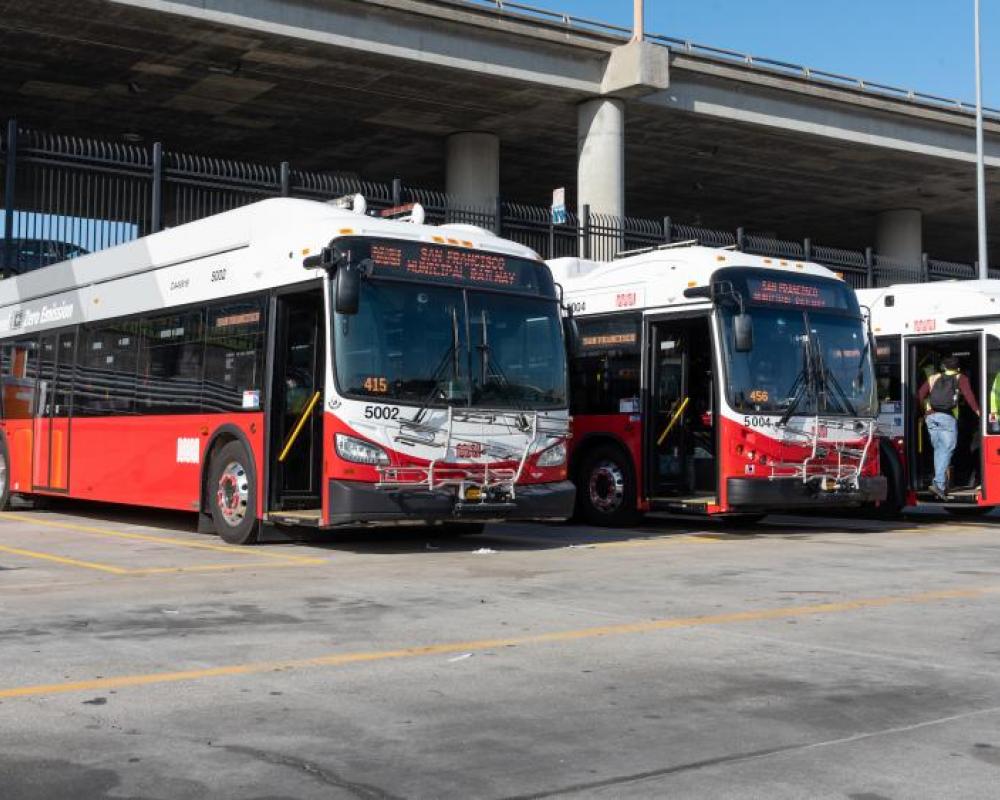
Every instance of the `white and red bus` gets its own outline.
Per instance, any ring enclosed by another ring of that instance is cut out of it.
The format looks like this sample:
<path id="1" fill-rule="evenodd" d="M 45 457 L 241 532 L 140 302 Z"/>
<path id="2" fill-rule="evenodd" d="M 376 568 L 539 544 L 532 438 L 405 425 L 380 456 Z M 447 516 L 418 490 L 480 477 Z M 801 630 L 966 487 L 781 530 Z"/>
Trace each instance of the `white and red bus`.
<path id="1" fill-rule="evenodd" d="M 630 525 L 645 510 L 665 510 L 751 518 L 773 511 L 861 505 L 883 500 L 886 482 L 879 476 L 874 385 L 870 339 L 853 290 L 829 270 L 815 264 L 759 257 L 724 249 L 674 245 L 602 263 L 571 258 L 548 262 L 580 329 L 575 352 L 571 356 L 572 435 L 571 474 L 577 485 L 578 513 L 593 524 Z"/>
<path id="2" fill-rule="evenodd" d="M 925 503 L 941 505 L 953 513 L 983 513 L 1000 504 L 1000 280 L 908 284 L 858 291 L 859 301 L 870 309 L 876 344 L 876 366 L 882 433 L 891 447 L 882 456 L 882 470 L 887 480 L 889 498 L 885 506 L 890 512 Z M 933 477 L 933 451 L 917 396 L 921 386 L 948 355 L 957 357 L 983 413 L 978 417 L 963 401 L 957 408 L 958 442 L 953 455 L 947 502 L 943 504 L 928 491 Z"/>
<path id="3" fill-rule="evenodd" d="M 470 225 L 423 226 L 418 206 L 406 221 L 365 215 L 360 196 L 352 208 L 294 199 L 267 200 L 0 282 L 0 363 L 3 419 L 0 423 L 0 505 L 14 494 L 60 496 L 199 512 L 201 523 L 232 543 L 251 543 L 275 525 L 440 524 L 467 530 L 492 519 L 568 517 L 575 492 L 566 476 L 567 378 L 562 315 L 550 271 L 533 251 Z"/>

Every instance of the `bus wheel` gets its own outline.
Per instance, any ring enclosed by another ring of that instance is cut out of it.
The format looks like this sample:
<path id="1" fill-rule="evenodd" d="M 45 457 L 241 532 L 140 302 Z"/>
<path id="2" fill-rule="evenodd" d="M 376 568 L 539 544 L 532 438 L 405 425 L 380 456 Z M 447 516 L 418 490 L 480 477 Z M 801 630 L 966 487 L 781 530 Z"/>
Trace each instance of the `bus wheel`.
<path id="1" fill-rule="evenodd" d="M 636 487 L 632 469 L 624 452 L 617 447 L 604 445 L 596 448 L 584 457 L 578 473 L 577 494 L 578 513 L 587 523 L 598 526 L 619 527 L 635 524 L 641 518 L 636 508 Z"/>
<path id="2" fill-rule="evenodd" d="M 216 531 L 223 540 L 231 544 L 254 544 L 257 540 L 256 499 L 257 487 L 252 458 L 243 444 L 237 441 L 232 441 L 222 447 L 216 454 L 212 461 L 208 487 L 210 509 Z"/>
<path id="3" fill-rule="evenodd" d="M 905 492 L 903 482 L 903 469 L 896 451 L 884 440 L 880 440 L 879 447 L 879 453 L 881 472 L 887 482 L 887 497 L 874 510 L 873 516 L 880 519 L 890 520 L 901 518 L 905 504 Z"/>
<path id="4" fill-rule="evenodd" d="M 0 437 L 0 511 L 8 509 L 10 505 L 11 493 L 9 479 L 9 456 L 5 438 Z"/>

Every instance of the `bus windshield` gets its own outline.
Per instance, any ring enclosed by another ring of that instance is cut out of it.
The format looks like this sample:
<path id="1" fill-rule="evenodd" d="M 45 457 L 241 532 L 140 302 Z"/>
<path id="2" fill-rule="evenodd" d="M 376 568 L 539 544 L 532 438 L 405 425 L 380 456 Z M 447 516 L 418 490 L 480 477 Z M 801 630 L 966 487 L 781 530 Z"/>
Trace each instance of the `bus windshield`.
<path id="1" fill-rule="evenodd" d="M 448 405 L 527 410 L 564 408 L 567 404 L 566 371 L 561 318 L 555 299 L 482 291 L 473 288 L 370 278 L 362 282 L 358 314 L 349 316 L 337 315 L 334 320 L 335 366 L 340 392 L 347 397 L 437 407 Z"/>
<path id="2" fill-rule="evenodd" d="M 727 306 L 721 309 L 730 401 L 735 410 L 745 413 L 776 413 L 794 415 L 820 414 L 871 417 L 875 412 L 872 358 L 863 321 L 857 317 L 791 308 L 752 308 L 754 341 L 750 352 L 736 352 L 733 343 L 733 319 L 738 309 Z"/>

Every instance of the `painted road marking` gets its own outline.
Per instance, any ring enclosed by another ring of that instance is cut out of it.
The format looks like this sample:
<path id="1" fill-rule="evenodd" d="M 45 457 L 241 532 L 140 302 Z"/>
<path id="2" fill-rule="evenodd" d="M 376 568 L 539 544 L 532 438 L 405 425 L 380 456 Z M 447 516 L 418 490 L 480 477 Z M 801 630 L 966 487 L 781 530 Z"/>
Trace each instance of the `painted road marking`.
<path id="1" fill-rule="evenodd" d="M 95 562 L 85 561 L 34 551 L 0 545 L 0 551 L 30 558 L 45 560 L 68 565 L 121 575 L 128 571 L 124 568 Z"/>
<path id="2" fill-rule="evenodd" d="M 267 551 L 256 547 L 246 548 L 233 545 L 218 545 L 209 543 L 175 539 L 170 537 L 128 532 L 64 522 L 15 513 L 5 512 L 0 514 L 0 521 L 18 521 L 91 535 L 157 543 L 174 547 L 206 550 L 234 555 L 274 559 L 293 563 L 306 564 L 324 563 L 326 559 Z"/>
<path id="3" fill-rule="evenodd" d="M 49 695 L 191 681 L 220 677 L 246 675 L 320 667 L 327 667 L 483 651 L 515 646 L 538 645 L 697 627 L 791 618 L 962 599 L 974 599 L 1000 594 L 1000 584 L 981 587 L 963 588 L 805 605 L 616 624 L 520 636 L 434 644 L 379 651 L 329 654 L 307 658 L 237 664 L 189 670 L 129 675 L 71 682 L 32 685 L 0 689 L 0 699 Z"/>
<path id="4" fill-rule="evenodd" d="M 232 564 L 199 564 L 180 566 L 137 568 L 129 568 L 98 562 L 81 560 L 38 551 L 0 545 L 0 551 L 19 556 L 47 561 L 119 575 L 147 575 L 189 572 L 206 572 L 253 569 L 286 568 L 298 566 L 327 564 L 327 560 L 318 558 L 284 562 L 273 561 Z"/>

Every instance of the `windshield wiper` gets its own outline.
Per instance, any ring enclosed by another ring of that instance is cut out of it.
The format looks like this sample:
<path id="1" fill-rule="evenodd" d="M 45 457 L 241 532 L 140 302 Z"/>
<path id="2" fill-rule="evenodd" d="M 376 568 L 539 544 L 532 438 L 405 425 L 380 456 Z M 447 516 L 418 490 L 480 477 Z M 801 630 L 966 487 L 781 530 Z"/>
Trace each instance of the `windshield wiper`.
<path id="1" fill-rule="evenodd" d="M 806 332 L 802 342 L 803 364 L 792 386 L 793 398 L 777 424 L 782 426 L 786 425 L 797 409 L 803 398 L 810 394 L 818 403 L 818 388 L 816 384 L 816 372 L 814 360 L 813 343 L 807 320 L 805 328 Z"/>
<path id="2" fill-rule="evenodd" d="M 503 397 L 511 403 L 519 411 L 525 412 L 527 408 L 517 400 L 513 391 L 513 387 L 502 368 L 493 357 L 491 346 L 488 339 L 488 328 L 485 308 L 481 312 L 481 343 L 477 346 L 480 356 L 481 384 L 481 391 L 485 389 L 487 384 L 493 383 L 500 388 Z M 527 427 L 527 421 L 522 417 L 521 422 Z"/>
<path id="3" fill-rule="evenodd" d="M 851 401 L 831 369 L 826 365 L 818 334 L 815 341 L 818 373 L 824 392 L 824 399 L 827 399 L 827 390 L 831 388 L 845 412 L 852 416 L 857 416 L 857 410 Z M 816 410 L 819 411 L 819 403 Z"/>
<path id="4" fill-rule="evenodd" d="M 460 379 L 460 349 L 458 319 L 456 311 L 453 307 L 451 311 L 452 323 L 452 342 L 444 353 L 430 380 L 432 387 L 412 418 L 412 422 L 421 422 L 426 412 L 438 393 L 440 385 L 445 378 L 449 367 L 451 368 L 452 381 L 457 384 Z"/>

